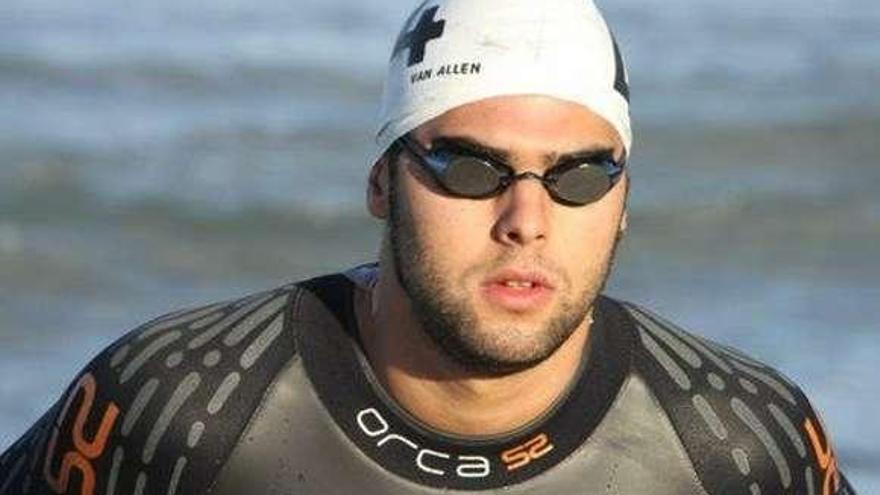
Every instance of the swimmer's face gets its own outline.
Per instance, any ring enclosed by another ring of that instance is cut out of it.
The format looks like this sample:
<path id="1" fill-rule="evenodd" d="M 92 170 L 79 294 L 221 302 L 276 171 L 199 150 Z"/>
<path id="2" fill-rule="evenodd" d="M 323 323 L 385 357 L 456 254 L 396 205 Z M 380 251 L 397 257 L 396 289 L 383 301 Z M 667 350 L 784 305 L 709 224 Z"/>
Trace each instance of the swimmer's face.
<path id="1" fill-rule="evenodd" d="M 453 197 L 443 192 L 408 152 L 401 152 L 390 166 L 388 197 L 389 222 L 388 239 L 397 278 L 424 330 L 443 351 L 470 370 L 486 373 L 507 373 L 531 366 L 551 355 L 582 324 L 607 277 L 615 246 L 624 223 L 626 177 L 617 183 L 600 201 L 576 208 L 556 203 L 538 180 L 520 180 L 496 197 L 476 200 Z M 542 175 L 561 154 L 609 149 L 618 160 L 624 147 L 611 125 L 583 106 L 547 97 L 535 96 L 507 96 L 476 102 L 452 110 L 416 129 L 412 135 L 425 148 L 460 139 L 507 154 L 505 161 L 517 172 L 531 171 Z"/>

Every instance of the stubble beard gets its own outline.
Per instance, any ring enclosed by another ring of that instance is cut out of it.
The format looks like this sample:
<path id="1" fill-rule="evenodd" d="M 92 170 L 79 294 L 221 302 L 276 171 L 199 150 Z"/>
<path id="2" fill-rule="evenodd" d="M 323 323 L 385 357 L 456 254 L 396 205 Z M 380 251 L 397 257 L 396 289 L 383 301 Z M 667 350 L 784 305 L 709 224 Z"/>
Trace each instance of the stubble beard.
<path id="1" fill-rule="evenodd" d="M 391 164 L 389 200 L 390 220 L 387 233 L 393 259 L 396 278 L 409 298 L 414 316 L 427 336 L 444 354 L 465 371 L 477 376 L 501 376 L 518 372 L 539 364 L 560 348 L 584 321 L 598 295 L 602 292 L 611 270 L 621 236 L 619 232 L 607 259 L 590 274 L 590 282 L 574 297 L 564 298 L 554 313 L 542 323 L 540 329 L 512 326 L 491 329 L 481 326 L 476 313 L 465 297 L 458 296 L 451 281 L 444 277 L 419 239 L 412 217 L 398 194 L 396 164 Z"/>

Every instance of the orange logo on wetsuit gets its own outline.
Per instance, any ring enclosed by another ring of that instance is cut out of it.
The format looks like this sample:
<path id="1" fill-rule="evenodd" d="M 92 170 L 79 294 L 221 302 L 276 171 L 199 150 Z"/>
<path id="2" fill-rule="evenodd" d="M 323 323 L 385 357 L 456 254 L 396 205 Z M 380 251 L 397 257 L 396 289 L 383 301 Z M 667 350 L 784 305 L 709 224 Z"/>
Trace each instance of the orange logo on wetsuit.
<path id="1" fill-rule="evenodd" d="M 545 433 L 542 433 L 522 444 L 502 452 L 500 456 L 508 471 L 513 471 L 521 468 L 527 465 L 533 461 L 542 457 L 551 451 L 554 447 Z"/>
<path id="2" fill-rule="evenodd" d="M 63 409 L 55 423 L 44 463 L 44 473 L 45 479 L 51 489 L 58 494 L 66 493 L 69 488 L 71 473 L 74 468 L 80 472 L 82 482 L 79 495 L 95 495 L 95 472 L 91 462 L 102 455 L 106 447 L 107 440 L 120 412 L 118 407 L 112 402 L 107 405 L 99 426 L 92 440 L 86 440 L 84 430 L 95 400 L 97 385 L 94 376 L 89 373 L 82 376 L 69 396 Z M 52 474 L 52 464 L 61 428 L 68 416 L 71 405 L 81 391 L 83 395 L 83 400 L 73 423 L 71 434 L 75 449 L 62 454 L 60 470 L 57 474 Z"/>
<path id="3" fill-rule="evenodd" d="M 840 483 L 840 476 L 838 470 L 837 461 L 832 448 L 830 441 L 824 433 L 821 424 L 816 427 L 808 417 L 803 425 L 808 435 L 820 467 L 824 472 L 824 476 L 822 492 L 823 495 L 830 495 L 838 491 Z M 823 438 L 825 444 L 823 448 Z M 832 482 L 834 486 L 832 491 Z"/>

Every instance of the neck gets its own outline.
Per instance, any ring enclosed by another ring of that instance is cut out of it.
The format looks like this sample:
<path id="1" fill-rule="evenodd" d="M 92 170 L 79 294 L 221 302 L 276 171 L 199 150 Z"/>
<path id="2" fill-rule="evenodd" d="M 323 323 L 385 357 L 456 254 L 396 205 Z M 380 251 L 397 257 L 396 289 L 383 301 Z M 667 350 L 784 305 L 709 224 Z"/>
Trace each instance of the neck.
<path id="1" fill-rule="evenodd" d="M 591 317 L 586 318 L 559 349 L 544 361 L 528 369 L 501 376 L 485 376 L 464 369 L 440 350 L 421 329 L 394 274 L 381 271 L 376 285 L 371 289 L 358 289 L 356 296 L 356 305 L 362 340 L 374 373 L 390 395 L 407 411 L 425 424 L 444 432 L 468 436 L 496 435 L 516 430 L 541 416 L 563 395 L 577 374 L 587 342 Z"/>

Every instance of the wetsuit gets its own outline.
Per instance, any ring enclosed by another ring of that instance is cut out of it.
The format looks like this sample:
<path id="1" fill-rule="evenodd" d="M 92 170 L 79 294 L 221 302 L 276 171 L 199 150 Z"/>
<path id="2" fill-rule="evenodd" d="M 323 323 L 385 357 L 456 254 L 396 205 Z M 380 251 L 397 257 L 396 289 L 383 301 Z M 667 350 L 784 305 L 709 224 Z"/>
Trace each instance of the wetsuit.
<path id="1" fill-rule="evenodd" d="M 728 348 L 691 335 L 642 308 L 603 297 L 597 300 L 589 346 L 579 373 L 564 396 L 541 419 L 502 438 L 464 439 L 435 432 L 411 417 L 384 394 L 371 372 L 360 347 L 352 300 L 371 269 L 363 268 L 348 273 L 323 277 L 233 301 L 163 316 L 127 334 L 92 361 L 73 383 L 62 399 L 0 458 L 0 495 L 68 493 L 89 495 L 194 494 L 437 494 L 452 490 L 515 494 L 854 494 L 839 471 L 830 444 L 802 392 L 777 372 Z"/>

